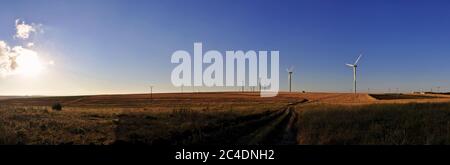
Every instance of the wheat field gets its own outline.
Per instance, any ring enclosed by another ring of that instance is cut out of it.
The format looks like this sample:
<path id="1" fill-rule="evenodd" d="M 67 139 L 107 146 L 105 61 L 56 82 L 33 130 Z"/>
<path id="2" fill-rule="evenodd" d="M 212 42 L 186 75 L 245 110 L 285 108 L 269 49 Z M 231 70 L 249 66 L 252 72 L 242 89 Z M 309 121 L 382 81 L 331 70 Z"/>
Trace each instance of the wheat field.
<path id="1" fill-rule="evenodd" d="M 39 144 L 49 145 L 72 144 L 91 144 L 100 145 L 123 144 L 171 145 L 208 144 L 265 144 L 286 145 L 309 144 L 397 144 L 449 144 L 450 97 L 443 95 L 422 96 L 416 95 L 378 95 L 335 93 L 281 93 L 275 98 L 261 98 L 258 93 L 221 92 L 223 93 L 189 93 L 155 94 L 151 97 L 147 94 L 123 95 L 104 95 L 90 96 L 1 98 L 0 103 L 0 144 Z M 51 107 L 57 103 L 62 104 L 62 110 L 56 110 Z"/>

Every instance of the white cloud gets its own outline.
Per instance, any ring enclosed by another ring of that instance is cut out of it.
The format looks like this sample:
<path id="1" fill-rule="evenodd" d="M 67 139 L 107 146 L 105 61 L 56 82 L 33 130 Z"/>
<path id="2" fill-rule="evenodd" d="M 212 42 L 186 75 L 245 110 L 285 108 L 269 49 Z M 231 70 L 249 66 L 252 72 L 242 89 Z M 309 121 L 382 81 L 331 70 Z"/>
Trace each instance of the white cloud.
<path id="1" fill-rule="evenodd" d="M 17 19 L 15 23 L 16 28 L 16 32 L 15 37 L 22 39 L 27 39 L 29 38 L 31 33 L 33 33 L 37 32 L 37 28 L 36 25 L 32 24 L 26 24 L 24 21 L 20 22 L 20 19 Z"/>
<path id="2" fill-rule="evenodd" d="M 4 77 L 5 76 L 18 74 L 22 73 L 27 74 L 34 74 L 34 72 L 38 72 L 43 67 L 40 62 L 38 53 L 30 48 L 34 47 L 34 43 L 30 42 L 23 46 L 15 46 L 11 47 L 4 41 L 0 40 L 0 76 Z M 31 33 L 36 33 L 41 25 L 30 24 L 32 25 L 26 24 L 23 20 L 21 23 L 19 19 L 15 22 L 16 29 L 16 33 L 14 37 L 22 39 L 28 39 Z"/>
<path id="3" fill-rule="evenodd" d="M 27 47 L 32 48 L 30 47 L 34 47 L 34 43 L 32 42 L 31 42 L 27 44 Z"/>
<path id="4" fill-rule="evenodd" d="M 12 50 L 11 49 L 7 44 L 6 42 L 2 41 L 0 41 L 0 75 L 4 76 L 12 74 L 12 72 L 16 69 L 17 65 L 16 61 L 15 60 L 16 57 L 14 56 L 18 53 L 14 53 L 16 52 Z"/>
<path id="5" fill-rule="evenodd" d="M 39 62 L 39 57 L 37 52 L 33 50 L 19 46 L 14 46 L 13 48 L 9 47 L 7 43 L 3 41 L 0 41 L 0 74 L 2 77 L 16 74 L 26 72 L 36 72 L 43 68 Z"/>

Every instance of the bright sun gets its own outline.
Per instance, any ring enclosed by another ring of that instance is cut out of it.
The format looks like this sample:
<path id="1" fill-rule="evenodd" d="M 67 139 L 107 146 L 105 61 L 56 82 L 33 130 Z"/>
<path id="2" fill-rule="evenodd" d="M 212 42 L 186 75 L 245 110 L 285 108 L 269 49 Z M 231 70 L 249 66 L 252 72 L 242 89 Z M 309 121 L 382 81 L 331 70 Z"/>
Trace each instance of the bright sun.
<path id="1" fill-rule="evenodd" d="M 43 67 L 43 66 L 36 52 L 32 51 L 27 51 L 27 52 L 22 54 L 16 58 L 17 66 L 18 64 L 17 72 L 20 74 L 27 76 L 35 76 L 39 74 L 42 71 Z"/>

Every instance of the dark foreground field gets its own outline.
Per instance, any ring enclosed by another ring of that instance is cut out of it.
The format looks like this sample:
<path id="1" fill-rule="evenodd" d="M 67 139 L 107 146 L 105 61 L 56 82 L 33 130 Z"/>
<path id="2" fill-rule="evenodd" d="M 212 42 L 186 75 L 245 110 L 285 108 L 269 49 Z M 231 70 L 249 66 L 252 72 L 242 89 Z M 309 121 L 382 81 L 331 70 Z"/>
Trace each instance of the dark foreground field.
<path id="1" fill-rule="evenodd" d="M 408 144 L 415 145 L 444 144 L 450 144 L 450 103 L 409 103 L 407 104 L 381 104 L 358 106 L 315 105 L 307 108 L 299 112 L 299 133 L 298 144 L 373 144 L 404 145 Z"/>
<path id="2" fill-rule="evenodd" d="M 429 99 L 438 98 L 440 97 L 426 95 L 422 95 L 404 94 L 370 94 L 370 96 L 376 98 L 374 99 L 383 100 L 392 100 L 409 99 Z"/>
<path id="3" fill-rule="evenodd" d="M 255 93 L 199 93 L 197 94 L 156 94 L 150 99 L 149 95 L 117 95 L 62 97 L 30 98 L 16 98 L 0 100 L 0 144 L 148 144 L 152 145 L 207 144 L 269 144 L 284 145 L 307 144 L 450 144 L 450 105 L 449 100 L 431 101 L 416 103 L 414 101 L 397 103 L 379 101 L 367 95 L 316 93 L 318 94 L 283 93 L 274 98 L 261 98 Z M 50 106 L 58 102 L 64 106 L 61 111 L 53 110 Z"/>

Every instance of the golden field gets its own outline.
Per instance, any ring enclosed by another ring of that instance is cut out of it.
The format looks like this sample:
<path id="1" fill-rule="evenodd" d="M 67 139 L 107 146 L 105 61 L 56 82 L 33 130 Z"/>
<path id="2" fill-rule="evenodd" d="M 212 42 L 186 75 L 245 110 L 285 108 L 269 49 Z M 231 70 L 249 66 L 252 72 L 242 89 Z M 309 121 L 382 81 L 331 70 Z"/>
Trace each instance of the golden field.
<path id="1" fill-rule="evenodd" d="M 450 98 L 446 95 L 419 95 L 399 94 L 379 95 L 334 93 L 281 93 L 275 98 L 261 98 L 258 93 L 216 92 L 218 93 L 177 93 L 155 94 L 103 95 L 88 96 L 0 98 L 0 144 L 100 144 L 122 144 L 177 145 L 204 144 L 278 144 L 284 145 L 307 144 L 450 144 L 450 123 Z M 53 110 L 51 106 L 59 102 L 63 107 L 61 111 Z"/>

